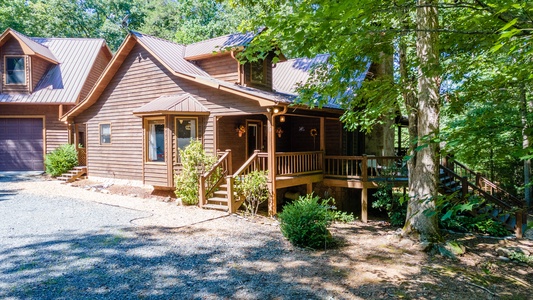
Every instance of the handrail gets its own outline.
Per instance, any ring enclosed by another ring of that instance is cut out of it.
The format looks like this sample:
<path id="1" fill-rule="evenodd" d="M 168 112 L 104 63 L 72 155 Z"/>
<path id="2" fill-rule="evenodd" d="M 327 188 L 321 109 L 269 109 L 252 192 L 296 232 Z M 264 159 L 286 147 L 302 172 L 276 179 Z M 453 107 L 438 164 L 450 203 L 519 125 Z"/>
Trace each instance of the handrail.
<path id="1" fill-rule="evenodd" d="M 362 156 L 325 156 L 324 175 L 330 177 L 352 179 L 358 179 L 365 182 L 377 178 L 403 178 L 407 178 L 407 167 L 403 160 L 403 157 L 395 156 L 370 156 L 364 155 Z"/>
<path id="2" fill-rule="evenodd" d="M 205 206 L 207 199 L 207 195 L 209 195 L 213 190 L 219 186 L 222 180 L 226 174 L 231 173 L 232 166 L 231 161 L 231 150 L 229 149 L 224 152 L 217 152 L 218 160 L 211 168 L 211 169 L 200 176 L 199 189 L 199 201 L 200 207 Z M 216 181 L 210 179 L 214 176 L 216 170 L 218 170 L 221 169 L 220 179 L 219 177 Z"/>
<path id="3" fill-rule="evenodd" d="M 252 167 L 252 163 L 256 162 L 258 163 L 255 167 L 254 165 L 254 170 L 266 170 L 266 164 L 264 165 L 261 163 L 256 161 L 260 158 L 268 158 L 268 153 L 264 152 L 260 152 L 260 150 L 255 150 L 254 152 L 249 158 L 232 176 L 233 177 L 237 177 L 241 175 L 245 175 L 243 173 L 248 170 L 251 165 Z"/>

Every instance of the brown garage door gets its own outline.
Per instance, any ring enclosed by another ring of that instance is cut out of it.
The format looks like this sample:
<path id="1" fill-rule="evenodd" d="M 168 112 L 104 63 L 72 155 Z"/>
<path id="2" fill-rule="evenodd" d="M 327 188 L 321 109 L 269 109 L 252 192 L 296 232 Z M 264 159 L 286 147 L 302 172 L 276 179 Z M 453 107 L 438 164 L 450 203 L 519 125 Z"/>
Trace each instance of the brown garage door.
<path id="1" fill-rule="evenodd" d="M 44 169 L 43 164 L 43 120 L 40 118 L 0 118 L 0 171 L 41 171 Z"/>

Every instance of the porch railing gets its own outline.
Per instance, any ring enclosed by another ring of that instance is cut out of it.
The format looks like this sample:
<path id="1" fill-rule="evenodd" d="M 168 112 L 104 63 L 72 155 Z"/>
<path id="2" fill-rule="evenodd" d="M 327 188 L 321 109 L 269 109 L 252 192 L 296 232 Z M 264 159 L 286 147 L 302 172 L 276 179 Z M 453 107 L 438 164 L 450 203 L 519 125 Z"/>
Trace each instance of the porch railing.
<path id="1" fill-rule="evenodd" d="M 277 167 L 276 174 L 277 176 L 290 175 L 300 175 L 319 172 L 322 172 L 323 168 L 323 151 L 315 151 L 313 152 L 280 152 L 276 153 L 276 163 Z"/>
<path id="2" fill-rule="evenodd" d="M 266 171 L 268 168 L 268 153 L 262 152 L 256 149 L 252 155 L 233 175 L 229 175 L 224 178 L 226 178 L 228 203 L 228 211 L 234 213 L 243 202 L 243 199 L 236 199 L 233 191 L 235 180 L 239 180 L 243 176 L 248 174 L 254 171 Z"/>
<path id="3" fill-rule="evenodd" d="M 392 156 L 325 156 L 324 163 L 324 175 L 331 178 L 348 179 L 356 179 L 364 181 L 377 178 L 394 179 L 407 177 L 407 167 L 402 157 Z"/>
<path id="4" fill-rule="evenodd" d="M 218 161 L 211 169 L 200 176 L 199 197 L 201 207 L 206 204 L 207 198 L 213 191 L 222 181 L 226 175 L 231 174 L 232 170 L 231 150 L 227 150 L 223 152 L 217 151 Z"/>

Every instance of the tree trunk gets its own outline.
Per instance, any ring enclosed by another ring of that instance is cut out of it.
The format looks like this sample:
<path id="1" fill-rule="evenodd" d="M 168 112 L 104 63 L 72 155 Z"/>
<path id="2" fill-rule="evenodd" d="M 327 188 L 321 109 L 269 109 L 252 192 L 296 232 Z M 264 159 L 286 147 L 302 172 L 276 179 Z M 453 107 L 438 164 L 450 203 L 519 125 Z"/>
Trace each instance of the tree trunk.
<path id="1" fill-rule="evenodd" d="M 436 241 L 439 237 L 437 218 L 436 214 L 428 214 L 428 212 L 434 212 L 436 199 L 438 195 L 439 160 L 438 159 L 439 145 L 436 139 L 439 133 L 439 113 L 440 109 L 439 94 L 439 79 L 440 71 L 439 67 L 438 26 L 438 12 L 436 0 L 417 0 L 417 31 L 416 52 L 419 62 L 417 96 L 416 106 L 410 112 L 410 120 L 417 123 L 410 123 L 410 130 L 416 139 L 416 147 L 412 152 L 409 175 L 409 199 L 406 223 L 404 227 L 404 234 L 417 237 L 422 241 Z"/>
<path id="2" fill-rule="evenodd" d="M 528 128 L 529 126 L 527 117 L 528 113 L 528 106 L 526 94 L 526 90 L 523 82 L 520 86 L 520 93 L 521 111 L 522 131 L 523 149 L 526 150 L 529 148 L 530 144 L 528 133 Z M 531 159 L 524 159 L 524 197 L 528 208 L 532 207 L 531 206 L 531 189 L 530 185 L 531 163 Z"/>

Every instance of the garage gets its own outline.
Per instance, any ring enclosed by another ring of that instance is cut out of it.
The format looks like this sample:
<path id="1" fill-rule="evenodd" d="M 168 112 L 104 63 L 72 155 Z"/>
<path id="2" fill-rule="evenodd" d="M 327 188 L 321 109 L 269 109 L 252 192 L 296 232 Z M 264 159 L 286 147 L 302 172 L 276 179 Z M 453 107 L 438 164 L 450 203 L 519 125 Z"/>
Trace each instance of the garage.
<path id="1" fill-rule="evenodd" d="M 43 161 L 43 118 L 0 118 L 0 171 L 40 171 L 44 170 Z"/>

